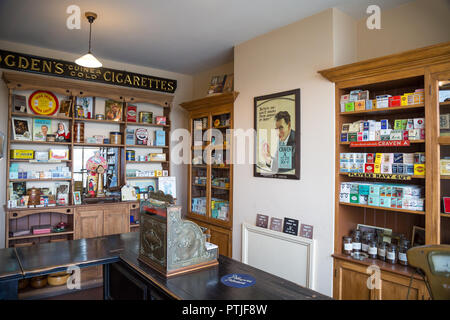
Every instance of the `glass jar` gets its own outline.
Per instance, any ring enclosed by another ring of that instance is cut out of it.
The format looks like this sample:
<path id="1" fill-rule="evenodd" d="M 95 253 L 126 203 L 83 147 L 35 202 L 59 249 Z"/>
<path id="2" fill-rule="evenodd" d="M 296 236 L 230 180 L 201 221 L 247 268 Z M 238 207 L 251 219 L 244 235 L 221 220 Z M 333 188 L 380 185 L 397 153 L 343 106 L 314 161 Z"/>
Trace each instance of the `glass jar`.
<path id="1" fill-rule="evenodd" d="M 353 251 L 352 237 L 346 236 L 344 236 L 343 239 L 343 250 L 344 254 L 348 255 L 352 256 L 351 255 Z"/>
<path id="2" fill-rule="evenodd" d="M 377 242 L 373 240 L 372 240 L 369 245 L 368 252 L 369 258 L 374 259 L 378 258 L 377 257 L 377 253 L 378 251 L 377 246 Z"/>
<path id="3" fill-rule="evenodd" d="M 386 242 L 380 242 L 378 245 L 377 252 L 377 256 L 379 260 L 385 261 L 386 259 L 386 251 L 388 243 Z"/>
<path id="4" fill-rule="evenodd" d="M 407 256 L 407 252 L 410 247 L 410 241 L 406 239 L 402 239 L 401 243 L 399 244 L 398 253 L 398 258 L 399 264 L 406 266 L 408 265 Z"/>
<path id="5" fill-rule="evenodd" d="M 360 252 L 361 250 L 361 231 L 359 230 L 355 230 L 353 231 L 352 242 L 353 252 Z"/>
<path id="6" fill-rule="evenodd" d="M 363 233 L 362 240 L 361 244 L 362 252 L 367 253 L 368 253 L 369 246 L 374 237 L 374 234 L 366 231 L 366 232 Z"/>
<path id="7" fill-rule="evenodd" d="M 393 244 L 392 244 L 388 247 L 386 255 L 386 260 L 388 263 L 395 264 L 397 263 L 397 246 Z"/>

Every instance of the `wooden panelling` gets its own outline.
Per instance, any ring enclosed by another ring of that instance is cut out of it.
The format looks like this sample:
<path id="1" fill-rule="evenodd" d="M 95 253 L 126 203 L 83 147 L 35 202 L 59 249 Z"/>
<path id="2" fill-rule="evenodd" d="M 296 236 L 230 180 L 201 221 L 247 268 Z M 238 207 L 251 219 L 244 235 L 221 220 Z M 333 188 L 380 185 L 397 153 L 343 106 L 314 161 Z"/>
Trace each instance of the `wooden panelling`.
<path id="1" fill-rule="evenodd" d="M 125 233 L 129 231 L 129 212 L 127 206 L 121 205 L 123 206 L 115 206 L 108 209 L 110 210 L 104 210 L 103 216 L 104 220 L 103 224 L 104 226 L 103 235 L 109 235 L 116 234 Z"/>
<path id="2" fill-rule="evenodd" d="M 98 237 L 103 235 L 103 229 L 104 225 L 103 220 L 103 209 L 100 207 L 94 207 L 86 209 L 75 209 L 75 239 L 87 238 L 91 238 Z"/>

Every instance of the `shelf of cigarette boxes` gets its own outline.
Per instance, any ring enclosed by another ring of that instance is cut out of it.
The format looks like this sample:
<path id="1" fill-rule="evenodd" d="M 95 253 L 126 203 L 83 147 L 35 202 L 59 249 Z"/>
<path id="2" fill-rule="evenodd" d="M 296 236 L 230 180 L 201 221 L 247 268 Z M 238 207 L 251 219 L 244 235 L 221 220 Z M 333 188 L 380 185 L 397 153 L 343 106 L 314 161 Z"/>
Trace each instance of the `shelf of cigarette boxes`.
<path id="1" fill-rule="evenodd" d="M 387 94 L 379 95 L 374 99 L 369 99 L 369 91 L 359 89 L 357 90 L 353 90 L 348 94 L 342 95 L 340 99 L 341 110 L 341 115 L 386 112 L 409 111 L 412 109 L 424 108 L 425 99 L 424 98 L 424 89 L 417 89 L 413 92 L 403 94 L 394 96 Z"/>
<path id="2" fill-rule="evenodd" d="M 373 147 L 408 146 L 412 143 L 425 143 L 425 118 L 411 118 L 409 119 L 394 119 L 396 120 L 382 119 L 379 121 L 367 119 L 342 124 L 340 139 L 340 143 L 344 145 L 348 144 L 352 147 Z"/>
<path id="3" fill-rule="evenodd" d="M 341 182 L 339 203 L 343 205 L 374 209 L 400 212 L 418 214 L 424 214 L 425 205 L 423 195 L 423 187 L 415 185 L 390 184 L 382 183 L 350 182 Z"/>
<path id="4" fill-rule="evenodd" d="M 400 180 L 421 179 L 425 178 L 425 152 L 416 152 L 414 153 L 340 153 L 340 174 L 352 177 Z"/>
<path id="5" fill-rule="evenodd" d="M 32 181 L 70 181 L 72 177 L 72 174 L 69 167 L 57 167 L 53 170 L 45 171 L 38 171 L 34 170 L 30 171 L 24 171 L 18 168 L 19 167 L 11 164 L 9 172 L 9 178 L 11 182 Z"/>
<path id="6" fill-rule="evenodd" d="M 207 202 L 206 197 L 193 197 L 191 201 L 191 212 L 195 214 L 202 215 L 206 216 L 206 206 Z"/>

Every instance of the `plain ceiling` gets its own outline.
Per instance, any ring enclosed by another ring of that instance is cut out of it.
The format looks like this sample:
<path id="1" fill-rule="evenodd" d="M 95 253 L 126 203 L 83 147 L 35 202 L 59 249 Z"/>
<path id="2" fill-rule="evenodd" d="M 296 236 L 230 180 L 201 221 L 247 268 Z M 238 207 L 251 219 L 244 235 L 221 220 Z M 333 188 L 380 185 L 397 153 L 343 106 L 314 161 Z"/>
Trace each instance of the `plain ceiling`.
<path id="1" fill-rule="evenodd" d="M 388 9 L 410 1 L 404 0 L 226 0 L 95 0 L 0 0 L 0 39 L 15 42 L 38 46 L 82 55 L 87 52 L 88 46 L 89 25 L 83 13 L 87 11 L 94 11 L 99 15 L 92 28 L 92 52 L 98 57 L 127 63 L 140 65 L 187 74 L 192 74 L 233 61 L 233 46 L 332 7 L 336 7 L 357 19 L 361 19 L 365 16 L 368 5 L 377 4 L 383 9 Z M 69 30 L 66 26 L 66 21 L 70 15 L 65 12 L 70 5 L 78 5 L 81 10 L 81 29 Z"/>

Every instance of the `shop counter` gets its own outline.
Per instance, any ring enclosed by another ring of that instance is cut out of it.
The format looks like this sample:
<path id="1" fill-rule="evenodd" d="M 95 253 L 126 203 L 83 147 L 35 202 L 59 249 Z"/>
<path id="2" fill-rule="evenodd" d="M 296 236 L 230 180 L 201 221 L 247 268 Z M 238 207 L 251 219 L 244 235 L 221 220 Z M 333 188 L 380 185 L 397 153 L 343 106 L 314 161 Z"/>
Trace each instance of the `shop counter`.
<path id="1" fill-rule="evenodd" d="M 213 267 L 167 278 L 142 262 L 138 259 L 139 239 L 139 233 L 133 232 L 122 234 L 93 238 L 41 244 L 28 247 L 0 249 L 0 299 L 17 299 L 17 283 L 21 279 L 44 275 L 65 270 L 71 266 L 85 267 L 103 265 L 103 279 L 104 299 L 120 300 L 125 299 L 136 299 L 153 300 L 157 299 L 198 300 L 230 300 L 235 299 L 254 300 L 258 299 L 269 300 L 275 299 L 280 300 L 284 299 L 295 300 L 330 299 L 328 297 L 284 279 L 224 256 L 219 256 L 219 264 Z M 222 277 L 232 274 L 241 274 L 248 275 L 254 279 L 254 283 L 250 287 L 240 288 L 230 287 L 221 282 Z"/>

